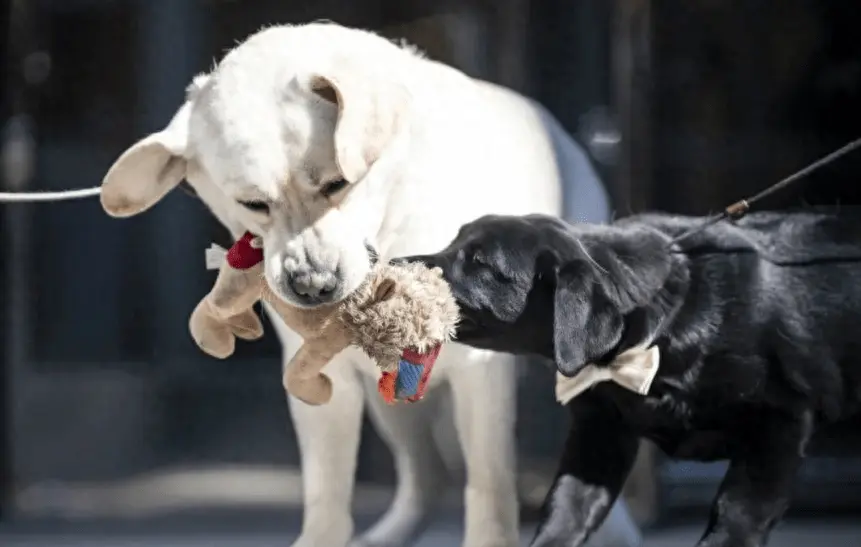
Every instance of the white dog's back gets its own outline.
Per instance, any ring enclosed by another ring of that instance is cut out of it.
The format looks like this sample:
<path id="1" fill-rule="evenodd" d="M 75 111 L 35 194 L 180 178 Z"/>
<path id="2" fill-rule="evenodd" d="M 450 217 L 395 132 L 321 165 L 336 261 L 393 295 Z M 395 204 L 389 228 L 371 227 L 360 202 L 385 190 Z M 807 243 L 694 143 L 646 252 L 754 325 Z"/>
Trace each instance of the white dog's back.
<path id="1" fill-rule="evenodd" d="M 413 138 L 399 190 L 404 193 L 398 199 L 406 203 L 420 204 L 390 255 L 430 252 L 446 245 L 454 236 L 459 226 L 485 214 L 524 214 L 532 212 L 560 215 L 562 186 L 553 146 L 540 112 L 531 101 L 516 93 L 494 84 L 468 78 L 448 67 L 429 61 L 416 59 L 420 63 L 429 63 L 425 82 L 413 81 L 413 115 L 420 116 L 423 123 L 413 129 Z"/>

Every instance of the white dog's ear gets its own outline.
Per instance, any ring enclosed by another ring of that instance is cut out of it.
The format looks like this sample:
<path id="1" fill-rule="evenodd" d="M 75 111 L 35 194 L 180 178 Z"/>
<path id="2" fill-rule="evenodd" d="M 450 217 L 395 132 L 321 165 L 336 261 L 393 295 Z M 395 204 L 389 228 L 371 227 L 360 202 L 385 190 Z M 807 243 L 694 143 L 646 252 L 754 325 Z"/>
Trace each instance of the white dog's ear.
<path id="1" fill-rule="evenodd" d="M 393 139 L 405 127 L 410 95 L 405 88 L 387 79 L 366 75 L 345 66 L 331 74 L 318 74 L 311 78 L 311 89 L 320 97 L 338 105 L 338 116 L 334 139 L 336 157 L 341 173 L 348 182 L 356 182 L 363 178 L 374 163 L 379 159 Z"/>
<path id="2" fill-rule="evenodd" d="M 181 182 L 185 176 L 187 163 L 184 157 L 187 145 L 188 125 L 191 103 L 187 101 L 177 112 L 167 127 L 140 140 L 125 151 L 113 164 L 103 179 L 101 190 L 101 204 L 108 214 L 115 217 L 129 217 L 145 211 L 156 203 Z"/>

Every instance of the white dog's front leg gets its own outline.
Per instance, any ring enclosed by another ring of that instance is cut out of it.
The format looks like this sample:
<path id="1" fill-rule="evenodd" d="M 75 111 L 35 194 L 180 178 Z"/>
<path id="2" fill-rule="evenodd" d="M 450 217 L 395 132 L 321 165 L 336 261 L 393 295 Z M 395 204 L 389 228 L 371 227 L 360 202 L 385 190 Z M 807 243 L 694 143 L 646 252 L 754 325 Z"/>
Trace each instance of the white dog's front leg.
<path id="1" fill-rule="evenodd" d="M 333 397 L 326 405 L 310 406 L 290 395 L 289 399 L 291 414 L 298 440 L 301 457 L 304 509 L 301 536 L 293 543 L 293 547 L 345 547 L 354 533 L 351 506 L 358 450 L 360 438 L 364 396 L 360 381 L 352 365 L 341 355 L 331 362 L 326 369 L 333 382 Z"/>
<path id="2" fill-rule="evenodd" d="M 365 387 L 368 392 L 368 403 L 371 417 L 377 430 L 392 452 L 397 475 L 397 487 L 389 509 L 366 533 L 352 543 L 351 547 L 398 547 L 413 543 L 425 524 L 430 513 L 446 486 L 446 469 L 433 440 L 431 425 L 436 413 L 435 389 L 430 391 L 422 402 L 414 404 L 387 405 L 377 391 L 377 383 L 372 377 L 365 380 Z"/>
<path id="3" fill-rule="evenodd" d="M 456 423 L 464 454 L 466 467 L 465 514 L 465 528 L 464 547 L 516 547 L 519 543 L 519 517 L 516 484 L 516 470 L 514 436 L 516 412 L 516 380 L 513 356 L 480 352 L 453 344 L 446 350 L 462 355 L 460 364 L 451 371 L 450 376 Z"/>
<path id="4" fill-rule="evenodd" d="M 323 370 L 333 381 L 333 395 L 328 403 L 318 406 L 308 405 L 288 395 L 291 416 L 299 445 L 303 490 L 303 518 L 301 534 L 291 547 L 345 547 L 353 534 L 351 507 L 363 413 L 364 396 L 361 380 L 351 360 L 349 348 L 330 362 Z M 286 365 L 304 341 L 300 336 L 288 328 L 265 301 L 263 306 L 270 318 L 284 350 L 284 364 Z"/>

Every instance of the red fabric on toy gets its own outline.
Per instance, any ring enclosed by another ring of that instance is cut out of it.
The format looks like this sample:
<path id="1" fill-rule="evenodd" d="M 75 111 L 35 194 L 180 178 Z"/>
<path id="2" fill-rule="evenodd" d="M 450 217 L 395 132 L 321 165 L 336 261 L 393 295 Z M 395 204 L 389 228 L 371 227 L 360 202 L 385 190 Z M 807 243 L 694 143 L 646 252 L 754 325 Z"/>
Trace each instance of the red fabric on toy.
<path id="1" fill-rule="evenodd" d="M 263 248 L 256 248 L 252 245 L 252 241 L 257 236 L 247 231 L 240 239 L 235 242 L 227 252 L 226 259 L 229 265 L 236 269 L 245 270 L 253 267 L 263 260 Z"/>
<path id="2" fill-rule="evenodd" d="M 407 399 L 408 402 L 415 402 L 423 398 L 431 372 L 441 350 L 442 345 L 438 344 L 425 353 L 421 354 L 409 349 L 405 349 L 402 353 L 402 357 L 413 363 L 425 365 L 424 367 L 417 391 L 415 395 Z"/>
<path id="3" fill-rule="evenodd" d="M 394 404 L 395 400 L 396 386 L 396 381 L 397 377 L 396 373 L 384 371 L 381 376 L 378 382 L 378 392 L 387 404 Z"/>
<path id="4" fill-rule="evenodd" d="M 403 350 L 401 357 L 413 364 L 424 366 L 415 395 L 405 399 L 406 402 L 416 402 L 422 399 L 425 393 L 428 381 L 434 365 L 439 355 L 442 345 L 438 344 L 424 353 L 420 353 L 412 349 L 407 349 Z M 397 373 L 384 371 L 378 381 L 378 392 L 387 404 L 394 404 L 397 400 Z"/>
<path id="5" fill-rule="evenodd" d="M 408 348 L 403 350 L 401 356 L 403 359 L 417 365 L 432 366 L 436 360 L 441 350 L 441 344 L 438 344 L 424 353 L 420 353 L 413 349 Z"/>

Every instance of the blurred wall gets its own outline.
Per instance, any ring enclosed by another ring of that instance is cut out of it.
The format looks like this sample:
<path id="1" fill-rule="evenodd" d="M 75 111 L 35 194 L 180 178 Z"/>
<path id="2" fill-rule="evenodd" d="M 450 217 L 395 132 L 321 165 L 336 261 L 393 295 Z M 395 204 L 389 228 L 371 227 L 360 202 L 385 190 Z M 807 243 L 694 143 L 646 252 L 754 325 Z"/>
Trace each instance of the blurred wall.
<path id="1" fill-rule="evenodd" d="M 584 0 L 365 1 L 187 0 L 18 0 L 19 10 L 10 20 L 15 50 L 4 64 L 4 124 L 11 108 L 10 93 L 32 123 L 18 125 L 38 144 L 35 175 L 27 181 L 32 189 L 58 189 L 96 185 L 115 157 L 136 139 L 164 125 L 180 102 L 187 82 L 233 44 L 266 24 L 331 17 L 344 24 L 374 28 L 389 36 L 405 36 L 435 57 L 473 74 L 522 90 L 543 102 L 586 147 L 610 186 L 618 217 L 647 208 L 702 215 L 761 188 L 856 135 L 861 82 L 861 46 L 856 36 L 860 12 L 841 0 L 787 0 L 779 2 L 669 2 Z M 203 357 L 187 336 L 185 318 L 213 280 L 203 268 L 203 248 L 226 234 L 196 200 L 176 191 L 148 215 L 120 222 L 106 217 L 95 201 L 35 206 L 0 207 L 5 240 L 3 329 L 4 365 L 12 396 L 3 400 L 11 407 L 16 477 L 21 488 L 49 481 L 105 481 L 154 470 L 222 464 L 295 468 L 299 458 L 279 381 L 279 349 L 274 337 L 240 347 L 236 358 L 224 363 Z M 536 471 L 537 496 L 552 473 L 566 417 L 547 394 L 553 383 L 549 369 L 525 367 L 519 433 L 522 462 Z M 858 201 L 860 157 L 855 155 L 763 205 L 770 207 Z M 667 503 L 689 504 L 714 488 L 720 469 L 662 463 L 649 475 L 662 481 Z M 853 459 L 812 461 L 807 488 L 834 502 L 830 488 L 858 469 Z M 390 482 L 390 460 L 375 434 L 366 427 L 359 468 L 360 480 Z M 857 436 L 841 435 L 828 450 L 851 455 Z"/>
<path id="2" fill-rule="evenodd" d="M 7 317 L 21 313 L 14 344 L 26 352 L 6 367 L 12 371 L 16 478 L 21 489 L 48 481 L 109 481 L 155 470 L 205 465 L 297 466 L 298 454 L 278 376 L 281 352 L 273 335 L 254 345 L 241 345 L 235 358 L 225 362 L 205 358 L 187 336 L 187 314 L 210 286 L 213 274 L 203 269 L 203 249 L 225 232 L 194 198 L 175 191 L 145 216 L 119 221 L 105 217 L 96 201 L 18 207 L 13 229 L 23 238 L 15 247 L 24 253 L 14 290 L 23 300 Z M 200 0 L 41 0 L 26 4 L 26 16 L 32 22 L 20 40 L 27 43 L 13 65 L 29 64 L 30 79 L 22 87 L 37 149 L 35 175 L 27 181 L 30 188 L 56 190 L 97 184 L 113 160 L 135 140 L 163 126 L 181 102 L 188 81 L 240 40 L 265 24 L 336 16 L 337 22 L 376 29 L 388 37 L 405 37 L 432 55 L 471 74 L 530 92 L 547 104 L 575 134 L 580 115 L 606 100 L 607 15 L 600 0 L 584 1 L 571 11 L 564 2 L 530 3 L 523 0 L 427 3 L 423 2 L 322 0 L 311 2 Z M 522 450 L 549 476 L 564 429 L 564 413 L 546 396 L 553 384 L 550 369 L 528 366 L 523 372 L 537 379 L 523 383 L 521 399 L 540 403 L 526 406 L 520 426 Z M 360 480 L 391 482 L 390 458 L 371 428 L 365 428 L 359 471 Z M 13 25 L 25 21 L 23 11 Z"/>

